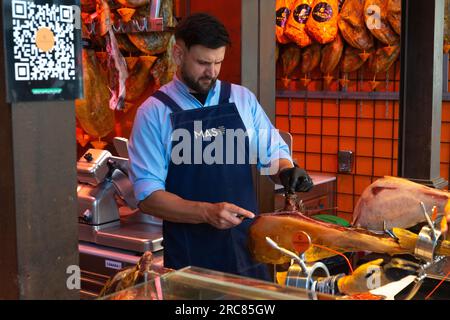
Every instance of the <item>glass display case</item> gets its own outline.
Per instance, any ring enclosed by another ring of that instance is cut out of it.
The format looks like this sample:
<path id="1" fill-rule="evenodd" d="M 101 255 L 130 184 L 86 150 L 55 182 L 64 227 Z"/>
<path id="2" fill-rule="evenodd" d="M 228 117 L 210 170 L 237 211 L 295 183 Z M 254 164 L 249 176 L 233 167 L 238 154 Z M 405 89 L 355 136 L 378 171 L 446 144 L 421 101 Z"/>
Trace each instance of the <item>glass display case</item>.
<path id="1" fill-rule="evenodd" d="M 187 267 L 149 280 L 133 287 L 120 291 L 108 296 L 104 297 L 105 300 L 310 300 L 314 299 L 323 300 L 334 300 L 335 297 L 328 295 L 320 294 L 296 288 L 281 286 L 273 283 L 209 270 L 195 267 Z"/>

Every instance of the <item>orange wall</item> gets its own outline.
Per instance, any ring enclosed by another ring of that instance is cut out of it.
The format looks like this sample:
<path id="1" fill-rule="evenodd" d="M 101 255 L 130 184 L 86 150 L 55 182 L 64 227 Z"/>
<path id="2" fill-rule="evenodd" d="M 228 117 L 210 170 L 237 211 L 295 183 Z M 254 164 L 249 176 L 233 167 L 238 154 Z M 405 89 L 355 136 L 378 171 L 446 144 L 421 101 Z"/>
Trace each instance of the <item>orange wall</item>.
<path id="1" fill-rule="evenodd" d="M 241 0 L 216 0 L 212 1 L 196 0 L 190 0 L 190 7 L 191 13 L 200 12 L 207 12 L 217 17 L 225 26 L 230 35 L 232 44 L 230 48 L 228 48 L 224 62 L 220 74 L 220 79 L 226 80 L 230 82 L 237 83 L 241 83 Z"/>
<path id="2" fill-rule="evenodd" d="M 294 157 L 300 165 L 310 172 L 324 172 L 336 174 L 337 178 L 337 203 L 339 216 L 351 221 L 353 209 L 362 192 L 372 181 L 384 175 L 397 175 L 398 121 L 399 106 L 397 101 L 377 101 L 292 99 L 278 98 L 276 102 L 276 125 L 280 130 L 289 131 L 293 136 L 293 147 Z M 441 156 L 441 176 L 449 180 L 450 144 L 450 102 L 443 102 L 442 113 Z M 351 174 L 338 174 L 338 163 L 337 154 L 338 150 L 352 150 L 354 154 L 354 164 Z M 398 91 L 399 85 L 399 61 L 389 72 L 389 81 L 386 87 L 385 76 L 378 75 L 376 79 L 382 81 L 379 91 Z M 320 73 L 312 76 L 315 80 L 308 89 L 312 90 L 319 90 L 323 88 Z M 293 80 L 290 85 L 292 89 L 305 90 L 300 81 Z M 368 91 L 370 77 L 363 76 L 362 91 Z M 351 81 L 350 87 L 355 88 L 362 85 L 359 81 Z M 338 84 L 335 80 L 331 90 L 336 90 Z M 350 75 L 350 79 L 356 79 L 356 75 Z"/>

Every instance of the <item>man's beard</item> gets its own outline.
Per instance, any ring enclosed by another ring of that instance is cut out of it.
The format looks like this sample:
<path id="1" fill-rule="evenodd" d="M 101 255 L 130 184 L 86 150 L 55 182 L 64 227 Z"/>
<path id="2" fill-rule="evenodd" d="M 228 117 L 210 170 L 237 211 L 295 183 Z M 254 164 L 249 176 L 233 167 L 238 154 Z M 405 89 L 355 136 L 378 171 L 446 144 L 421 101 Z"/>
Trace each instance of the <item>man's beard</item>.
<path id="1" fill-rule="evenodd" d="M 188 87 L 198 93 L 203 94 L 208 94 L 208 93 L 212 87 L 213 88 L 217 80 L 217 78 L 213 78 L 204 76 L 199 78 L 197 81 L 193 78 L 186 72 L 184 68 L 182 68 L 181 71 L 181 75 L 182 79 Z M 206 87 L 201 85 L 200 82 L 202 80 L 211 80 L 209 85 Z"/>

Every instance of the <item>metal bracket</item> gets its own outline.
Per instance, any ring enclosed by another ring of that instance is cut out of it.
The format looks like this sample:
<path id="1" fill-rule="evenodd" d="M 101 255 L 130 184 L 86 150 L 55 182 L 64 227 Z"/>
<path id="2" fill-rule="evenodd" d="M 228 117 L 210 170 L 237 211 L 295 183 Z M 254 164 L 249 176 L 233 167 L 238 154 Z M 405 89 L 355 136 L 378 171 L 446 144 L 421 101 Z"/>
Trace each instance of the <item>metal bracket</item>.
<path id="1" fill-rule="evenodd" d="M 438 241 L 441 236 L 441 231 L 437 230 L 436 229 L 433 222 L 427 212 L 424 203 L 420 201 L 420 204 L 423 210 L 423 213 L 428 224 L 428 226 L 424 226 L 419 233 L 418 238 L 414 252 L 415 256 L 428 262 L 434 262 L 435 258 L 435 251 Z"/>
<path id="2" fill-rule="evenodd" d="M 288 286 L 305 289 L 311 291 L 309 297 L 312 299 L 317 299 L 317 296 L 314 291 L 314 278 L 318 276 L 330 277 L 329 271 L 326 265 L 321 262 L 317 262 L 312 265 L 306 265 L 303 259 L 299 256 L 293 252 L 281 247 L 274 241 L 270 237 L 266 237 L 266 240 L 271 247 L 278 250 L 292 258 L 291 265 L 289 268 L 288 273 L 286 279 L 286 286 Z"/>
<path id="3" fill-rule="evenodd" d="M 414 252 L 415 256 L 419 258 L 429 262 L 433 262 L 435 258 L 435 251 L 438 241 L 439 237 L 441 236 L 441 232 L 432 229 L 425 225 L 420 232 L 418 238 Z"/>

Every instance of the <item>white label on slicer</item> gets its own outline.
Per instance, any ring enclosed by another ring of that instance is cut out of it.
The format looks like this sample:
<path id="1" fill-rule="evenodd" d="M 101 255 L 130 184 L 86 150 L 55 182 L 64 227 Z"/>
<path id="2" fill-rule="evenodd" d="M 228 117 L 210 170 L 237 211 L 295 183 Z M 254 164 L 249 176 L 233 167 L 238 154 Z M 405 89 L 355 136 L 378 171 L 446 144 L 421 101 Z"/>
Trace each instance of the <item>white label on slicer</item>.
<path id="1" fill-rule="evenodd" d="M 118 270 L 121 269 L 122 269 L 122 263 L 120 262 L 108 260 L 105 260 L 105 267 Z"/>

